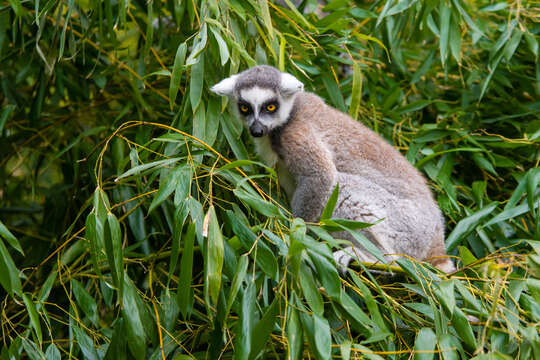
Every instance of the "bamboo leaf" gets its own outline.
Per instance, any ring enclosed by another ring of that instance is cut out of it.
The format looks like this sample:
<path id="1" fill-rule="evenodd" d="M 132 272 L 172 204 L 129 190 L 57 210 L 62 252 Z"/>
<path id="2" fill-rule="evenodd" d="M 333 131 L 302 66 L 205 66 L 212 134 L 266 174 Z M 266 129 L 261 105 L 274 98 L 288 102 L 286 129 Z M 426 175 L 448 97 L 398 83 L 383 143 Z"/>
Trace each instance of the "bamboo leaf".
<path id="1" fill-rule="evenodd" d="M 429 328 L 422 328 L 418 333 L 416 338 L 414 347 L 415 353 L 414 359 L 418 360 L 431 360 L 434 356 L 434 352 L 437 341 L 435 333 Z"/>
<path id="2" fill-rule="evenodd" d="M 174 106 L 178 91 L 180 86 L 181 76 L 184 69 L 184 64 L 187 51 L 187 47 L 186 43 L 183 43 L 178 46 L 174 61 L 170 83 L 169 88 L 169 99 L 170 109 L 172 110 Z"/>
<path id="3" fill-rule="evenodd" d="M 78 304 L 94 325 L 97 328 L 98 324 L 97 303 L 87 290 L 83 287 L 81 283 L 75 279 L 72 279 L 71 283 L 72 283 L 73 292 Z"/>
<path id="4" fill-rule="evenodd" d="M 354 119 L 358 119 L 358 113 L 360 108 L 360 104 L 362 96 L 362 72 L 359 63 L 355 62 L 353 65 L 353 83 L 350 107 L 349 108 L 349 113 Z"/>
<path id="5" fill-rule="evenodd" d="M 0 283 L 5 290 L 11 295 L 16 294 L 20 296 L 22 292 L 22 288 L 21 283 L 19 277 L 19 272 L 14 263 L 7 249 L 2 241 L 0 241 Z"/>
<path id="6" fill-rule="evenodd" d="M 139 307 L 137 303 L 141 299 L 137 299 L 139 296 L 131 282 L 126 275 L 124 278 L 124 296 L 122 297 L 123 311 L 123 319 L 125 323 L 125 333 L 128 347 L 133 357 L 138 360 L 145 359 L 146 349 L 146 338 L 143 323 L 142 315 Z"/>
<path id="7" fill-rule="evenodd" d="M 238 328 L 237 330 L 239 335 L 236 341 L 235 354 L 235 358 L 240 359 L 248 359 L 251 349 L 252 335 L 259 335 L 257 334 L 253 334 L 253 317 L 255 309 L 255 285 L 253 281 L 248 281 L 248 285 L 244 291 L 241 303 L 241 307 L 240 320 L 237 324 Z"/>
<path id="8" fill-rule="evenodd" d="M 100 358 L 96 350 L 96 348 L 91 338 L 81 329 L 76 325 L 72 324 L 71 328 L 73 331 L 78 344 L 85 358 L 89 360 L 99 360 Z"/>
<path id="9" fill-rule="evenodd" d="M 190 84 L 190 91 L 189 95 L 190 97 L 191 107 L 194 114 L 198 108 L 201 101 L 202 95 L 204 76 L 204 64 L 205 60 L 204 57 L 204 53 L 198 56 L 198 61 L 192 65 L 191 69 Z M 200 138 L 204 137 L 198 136 Z"/>
<path id="10" fill-rule="evenodd" d="M 37 311 L 36 307 L 32 299 L 31 295 L 23 292 L 22 297 L 25 305 L 30 319 L 30 324 L 34 331 L 38 341 L 41 347 L 43 339 L 39 315 Z"/>
<path id="11" fill-rule="evenodd" d="M 4 238 L 8 243 L 11 246 L 16 250 L 22 255 L 24 256 L 24 253 L 20 245 L 20 244 L 13 234 L 9 231 L 5 225 L 0 221 L 0 236 Z"/>
<path id="12" fill-rule="evenodd" d="M 294 306 L 289 306 L 290 311 L 287 323 L 287 339 L 288 343 L 287 354 L 287 359 L 292 360 L 297 360 L 301 358 L 303 350 L 303 333 L 298 312 Z"/>
<path id="13" fill-rule="evenodd" d="M 207 252 L 206 257 L 206 283 L 209 289 L 210 296 L 216 305 L 217 303 L 221 285 L 221 274 L 223 265 L 224 253 L 223 237 L 217 220 L 215 210 L 213 206 L 211 206 L 208 212 L 208 243 L 206 247 Z"/>
<path id="14" fill-rule="evenodd" d="M 257 358 L 260 353 L 264 350 L 266 343 L 275 325 L 279 311 L 279 297 L 275 297 L 272 303 L 266 310 L 261 320 L 257 323 L 253 329 L 253 333 L 257 336 L 252 337 L 252 341 L 250 349 L 250 354 L 249 358 L 253 359 Z"/>
<path id="15" fill-rule="evenodd" d="M 316 354 L 319 359 L 331 359 L 331 348 L 332 342 L 329 323 L 328 324 L 328 320 L 317 314 L 314 314 L 313 319 L 314 336 L 315 344 Z"/>
<path id="16" fill-rule="evenodd" d="M 304 296 L 309 304 L 312 311 L 316 314 L 322 316 L 324 311 L 324 307 L 322 298 L 315 283 L 313 274 L 310 268 L 303 262 L 300 267 L 299 276 L 298 281 L 301 288 Z"/>

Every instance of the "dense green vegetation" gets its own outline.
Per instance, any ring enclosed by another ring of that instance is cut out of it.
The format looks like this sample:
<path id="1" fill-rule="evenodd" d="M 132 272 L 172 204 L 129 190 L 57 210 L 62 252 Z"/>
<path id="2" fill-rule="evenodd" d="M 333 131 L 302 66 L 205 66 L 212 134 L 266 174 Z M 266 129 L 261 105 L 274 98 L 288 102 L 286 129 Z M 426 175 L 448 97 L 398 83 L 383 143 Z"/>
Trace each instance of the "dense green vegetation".
<path id="1" fill-rule="evenodd" d="M 0 4 L 0 224 L 1 359 L 148 359 L 282 358 L 455 359 L 540 359 L 540 216 L 539 205 L 540 82 L 538 5 L 531 1 L 504 2 L 449 0 L 327 1 L 324 8 L 314 0 L 305 0 L 295 9 L 290 1 L 236 0 L 99 1 L 3 0 Z M 448 223 L 447 245 L 460 270 L 448 276 L 410 258 L 389 265 L 356 264 L 341 277 L 330 254 L 342 244 L 328 233 L 343 223 L 326 218 L 316 225 L 292 218 L 273 171 L 256 162 L 249 136 L 232 114 L 225 101 L 210 94 L 209 87 L 223 78 L 253 65 L 267 63 L 294 74 L 311 90 L 393 142 L 428 178 Z M 395 274 L 389 277 L 365 269 L 387 269 Z"/>

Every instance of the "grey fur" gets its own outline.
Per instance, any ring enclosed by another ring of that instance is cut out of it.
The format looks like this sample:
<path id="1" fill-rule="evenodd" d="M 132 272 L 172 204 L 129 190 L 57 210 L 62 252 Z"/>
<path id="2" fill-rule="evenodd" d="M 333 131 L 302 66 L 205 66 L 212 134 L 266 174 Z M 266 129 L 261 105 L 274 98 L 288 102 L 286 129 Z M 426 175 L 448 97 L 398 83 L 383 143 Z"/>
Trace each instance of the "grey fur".
<path id="1" fill-rule="evenodd" d="M 403 255 L 420 260 L 427 260 L 446 272 L 454 270 L 453 262 L 446 256 L 444 241 L 444 224 L 442 215 L 423 176 L 396 150 L 381 137 L 347 115 L 325 104 L 323 100 L 313 94 L 301 91 L 301 87 L 293 86 L 294 92 L 283 95 L 279 81 L 291 81 L 291 76 L 267 66 L 250 68 L 234 78 L 235 100 L 243 89 L 256 87 L 270 90 L 278 96 L 281 102 L 290 104 L 286 113 L 275 114 L 270 121 L 280 126 L 269 126 L 268 136 L 255 139 L 259 155 L 270 166 L 276 165 L 280 182 L 286 185 L 287 194 L 292 194 L 291 202 L 293 215 L 311 222 L 317 222 L 331 192 L 338 182 L 341 187 L 333 217 L 367 222 L 383 221 L 361 231 L 371 241 L 391 260 Z M 337 263 L 346 266 L 355 256 L 363 261 L 375 261 L 374 257 L 358 244 L 334 253 Z M 349 234 L 340 232 L 340 237 L 353 241 Z"/>
<path id="2" fill-rule="evenodd" d="M 238 94 L 240 90 L 250 88 L 256 86 L 263 88 L 267 88 L 272 90 L 276 92 L 279 91 L 281 79 L 281 72 L 270 66 L 262 65 L 260 66 L 253 67 L 245 71 L 238 74 L 239 75 L 235 85 L 235 92 Z"/>

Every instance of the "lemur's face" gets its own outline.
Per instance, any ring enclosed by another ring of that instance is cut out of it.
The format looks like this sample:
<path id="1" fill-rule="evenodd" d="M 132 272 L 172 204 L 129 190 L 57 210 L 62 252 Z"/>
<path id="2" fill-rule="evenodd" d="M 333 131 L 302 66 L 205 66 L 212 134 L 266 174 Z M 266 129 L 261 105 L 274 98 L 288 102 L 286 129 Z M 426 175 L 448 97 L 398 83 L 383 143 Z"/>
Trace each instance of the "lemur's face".
<path id="1" fill-rule="evenodd" d="M 303 84 L 290 74 L 280 72 L 276 69 L 268 66 L 257 66 L 223 80 L 210 89 L 220 95 L 226 95 L 232 97 L 237 106 L 238 112 L 246 123 L 252 136 L 257 137 L 265 136 L 272 130 L 287 122 L 294 103 L 294 95 L 303 89 Z"/>
<path id="2" fill-rule="evenodd" d="M 282 106 L 283 103 L 289 101 L 290 103 L 292 99 L 283 99 L 280 94 L 271 89 L 255 86 L 251 88 L 246 88 L 239 91 L 239 95 L 236 99 L 238 111 L 245 121 L 249 129 L 252 136 L 257 137 L 261 137 L 267 134 L 273 129 L 281 125 L 286 122 L 290 111 L 287 111 L 288 106 Z"/>

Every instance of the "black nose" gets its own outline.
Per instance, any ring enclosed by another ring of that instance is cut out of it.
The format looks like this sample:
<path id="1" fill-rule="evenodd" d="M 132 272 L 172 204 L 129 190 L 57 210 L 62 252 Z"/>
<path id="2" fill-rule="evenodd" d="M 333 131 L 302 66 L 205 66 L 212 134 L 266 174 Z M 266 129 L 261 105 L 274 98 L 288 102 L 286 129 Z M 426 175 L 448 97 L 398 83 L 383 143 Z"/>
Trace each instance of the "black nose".
<path id="1" fill-rule="evenodd" d="M 250 128 L 250 132 L 252 136 L 257 137 L 262 137 L 265 133 L 265 126 L 258 122 L 255 122 Z"/>

